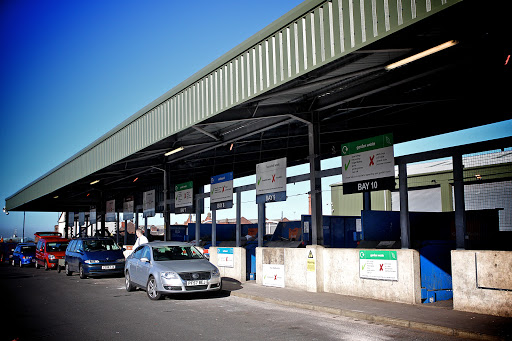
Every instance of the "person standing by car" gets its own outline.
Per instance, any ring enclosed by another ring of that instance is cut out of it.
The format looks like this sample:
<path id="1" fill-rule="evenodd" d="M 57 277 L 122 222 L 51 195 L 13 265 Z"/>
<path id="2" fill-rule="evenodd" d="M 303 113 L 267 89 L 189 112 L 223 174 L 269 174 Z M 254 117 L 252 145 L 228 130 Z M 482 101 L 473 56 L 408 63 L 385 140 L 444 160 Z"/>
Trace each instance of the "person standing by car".
<path id="1" fill-rule="evenodd" d="M 137 229 L 136 231 L 137 239 L 134 245 L 133 246 L 133 250 L 134 250 L 139 246 L 143 244 L 145 244 L 149 242 L 147 238 L 148 237 L 145 237 L 142 230 L 141 229 Z"/>

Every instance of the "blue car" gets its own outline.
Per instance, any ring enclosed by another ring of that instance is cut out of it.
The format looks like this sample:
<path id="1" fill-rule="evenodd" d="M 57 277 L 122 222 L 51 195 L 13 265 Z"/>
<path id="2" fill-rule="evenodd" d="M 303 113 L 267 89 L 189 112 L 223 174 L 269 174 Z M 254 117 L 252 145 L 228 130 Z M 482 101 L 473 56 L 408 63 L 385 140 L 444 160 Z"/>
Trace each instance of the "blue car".
<path id="1" fill-rule="evenodd" d="M 123 254 L 123 250 L 112 238 L 98 237 L 89 237 L 71 240 L 66 250 L 64 266 L 65 272 L 67 276 L 71 276 L 73 272 L 79 272 L 80 278 L 84 279 L 90 276 L 98 276 L 116 274 L 123 275 L 125 259 Z"/>
<path id="2" fill-rule="evenodd" d="M 35 258 L 36 248 L 35 244 L 31 243 L 19 243 L 14 250 L 12 256 L 11 262 L 12 266 L 18 265 L 20 268 L 24 266 L 33 265 L 35 262 Z"/>

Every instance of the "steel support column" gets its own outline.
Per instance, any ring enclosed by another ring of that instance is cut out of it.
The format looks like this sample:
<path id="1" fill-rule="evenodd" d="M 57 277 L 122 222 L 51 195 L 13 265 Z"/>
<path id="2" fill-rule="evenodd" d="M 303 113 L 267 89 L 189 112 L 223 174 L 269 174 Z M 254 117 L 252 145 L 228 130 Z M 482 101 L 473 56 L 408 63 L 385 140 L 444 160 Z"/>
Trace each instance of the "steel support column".
<path id="1" fill-rule="evenodd" d="M 317 114 L 313 113 L 312 116 L 312 122 L 308 124 L 309 153 L 310 175 L 311 212 L 312 226 L 312 245 L 324 245 L 323 230 L 322 201 L 321 188 L 321 180 L 320 173 L 321 169 L 320 162 L 320 127 Z"/>
<path id="2" fill-rule="evenodd" d="M 150 229 L 148 229 L 148 217 L 144 217 L 144 232 L 147 239 L 148 237 L 148 241 L 153 241 L 150 238 Z"/>
<path id="3" fill-rule="evenodd" d="M 128 228 L 126 220 L 125 222 L 124 237 L 124 245 L 127 245 L 128 241 Z"/>
<path id="4" fill-rule="evenodd" d="M 167 237 L 168 229 L 170 228 L 169 224 L 168 203 L 167 205 L 168 199 L 168 175 L 167 166 L 164 165 L 163 176 L 163 195 L 164 199 L 163 200 L 164 206 L 163 210 L 164 220 L 164 241 L 167 241 Z"/>
<path id="5" fill-rule="evenodd" d="M 236 247 L 240 247 L 241 245 L 241 192 L 237 190 L 236 195 L 236 243 Z"/>
<path id="6" fill-rule="evenodd" d="M 214 247 L 216 246 L 217 238 L 217 233 L 216 228 L 217 230 L 216 221 L 216 209 L 214 208 L 212 208 L 212 235 L 211 233 L 212 239 L 212 245 L 210 245 Z"/>
<path id="7" fill-rule="evenodd" d="M 464 197 L 463 170 L 462 154 L 457 154 L 452 156 L 453 162 L 454 188 L 455 214 L 456 244 L 456 248 L 461 250 L 465 248 L 466 224 L 465 204 Z"/>
<path id="8" fill-rule="evenodd" d="M 196 213 L 195 232 L 195 238 L 196 246 L 199 246 L 200 236 L 201 213 L 200 208 L 200 200 L 198 196 L 196 196 L 196 200 L 195 205 Z"/>
<path id="9" fill-rule="evenodd" d="M 68 231 L 68 216 L 69 216 L 68 212 L 65 212 L 65 217 L 64 232 L 64 236 L 65 238 L 69 238 Z"/>
<path id="10" fill-rule="evenodd" d="M 138 211 L 139 210 L 135 209 L 135 217 L 134 217 L 135 229 L 136 231 L 139 227 L 139 216 Z"/>
<path id="11" fill-rule="evenodd" d="M 100 232 L 100 236 L 105 237 L 105 230 L 106 228 L 105 223 L 106 217 L 106 213 L 104 213 L 102 214 L 101 225 Z"/>
<path id="12" fill-rule="evenodd" d="M 371 192 L 363 192 L 363 210 L 371 211 Z"/>
<path id="13" fill-rule="evenodd" d="M 399 182 L 400 204 L 400 217 L 401 239 L 401 249 L 410 249 L 410 223 L 409 218 L 408 195 L 407 172 L 407 164 L 399 164 Z"/>
<path id="14" fill-rule="evenodd" d="M 266 210 L 265 203 L 261 203 L 259 204 L 258 205 L 258 247 L 263 247 L 263 237 L 265 233 L 266 221 Z"/>

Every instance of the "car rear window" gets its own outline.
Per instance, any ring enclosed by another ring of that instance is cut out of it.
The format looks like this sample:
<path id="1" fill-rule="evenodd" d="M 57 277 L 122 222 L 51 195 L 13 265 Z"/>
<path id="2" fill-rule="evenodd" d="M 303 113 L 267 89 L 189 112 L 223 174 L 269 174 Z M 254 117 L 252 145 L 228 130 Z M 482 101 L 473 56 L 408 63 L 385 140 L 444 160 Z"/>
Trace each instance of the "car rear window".
<path id="1" fill-rule="evenodd" d="M 21 253 L 34 253 L 35 251 L 35 245 L 33 246 L 25 246 L 21 247 L 21 250 L 20 248 Z"/>
<path id="2" fill-rule="evenodd" d="M 68 243 L 67 241 L 65 242 L 47 242 L 46 247 L 46 251 L 48 252 L 52 252 L 65 251 L 67 247 Z"/>
<path id="3" fill-rule="evenodd" d="M 115 251 L 120 250 L 120 247 L 112 240 L 84 240 L 83 242 L 84 250 L 87 251 L 91 252 L 96 251 Z"/>
<path id="4" fill-rule="evenodd" d="M 156 261 L 182 260 L 197 259 L 202 259 L 203 257 L 200 251 L 198 251 L 195 247 L 191 246 L 164 246 L 160 247 L 153 247 L 153 259 Z"/>

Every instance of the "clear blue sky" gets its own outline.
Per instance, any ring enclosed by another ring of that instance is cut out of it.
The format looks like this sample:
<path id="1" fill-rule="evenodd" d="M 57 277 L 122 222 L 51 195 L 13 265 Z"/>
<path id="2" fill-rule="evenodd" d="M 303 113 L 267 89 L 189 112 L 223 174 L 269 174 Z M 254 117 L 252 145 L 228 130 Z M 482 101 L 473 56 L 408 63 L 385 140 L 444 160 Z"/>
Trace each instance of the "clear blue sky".
<path id="1" fill-rule="evenodd" d="M 143 107 L 299 4 L 300 0 L 216 1 L 193 1 L 152 0 L 148 1 L 120 0 L 62 1 L 6 0 L 0 2 L 0 143 L 3 156 L 0 171 L 0 198 L 4 207 L 4 199 L 61 163 Z M 468 133 L 430 141 L 424 145 L 397 146 L 400 154 L 423 150 L 435 144 L 435 148 L 511 135 L 512 125 L 510 121 Z M 28 212 L 26 216 L 26 236 L 31 236 L 35 230 L 51 229 L 57 220 L 57 213 L 38 213 Z M 20 235 L 23 222 L 23 212 L 13 212 L 9 215 L 0 214 L 0 235 L 9 236 L 16 227 Z M 305 213 L 289 202 L 267 208 L 269 217 L 280 217 L 283 210 L 285 216 L 292 217 Z M 308 191 L 302 187 L 289 195 L 301 194 Z M 252 211 L 244 214 L 254 219 Z M 249 196 L 241 200 L 248 202 L 252 200 Z"/>

